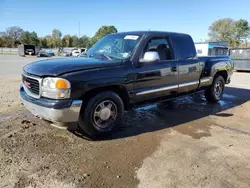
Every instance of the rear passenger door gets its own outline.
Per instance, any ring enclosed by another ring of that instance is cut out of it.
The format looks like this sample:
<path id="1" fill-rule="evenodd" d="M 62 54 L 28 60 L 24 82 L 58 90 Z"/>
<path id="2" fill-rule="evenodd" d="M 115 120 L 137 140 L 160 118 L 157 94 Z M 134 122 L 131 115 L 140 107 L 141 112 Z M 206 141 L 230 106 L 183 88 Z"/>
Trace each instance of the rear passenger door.
<path id="1" fill-rule="evenodd" d="M 178 69 L 178 78 L 179 88 L 178 93 L 184 93 L 191 92 L 195 91 L 198 87 L 202 68 L 201 70 L 200 64 L 197 57 L 196 56 L 196 52 L 192 38 L 188 35 L 178 34 L 174 34 L 171 38 L 176 54 L 176 62 Z"/>

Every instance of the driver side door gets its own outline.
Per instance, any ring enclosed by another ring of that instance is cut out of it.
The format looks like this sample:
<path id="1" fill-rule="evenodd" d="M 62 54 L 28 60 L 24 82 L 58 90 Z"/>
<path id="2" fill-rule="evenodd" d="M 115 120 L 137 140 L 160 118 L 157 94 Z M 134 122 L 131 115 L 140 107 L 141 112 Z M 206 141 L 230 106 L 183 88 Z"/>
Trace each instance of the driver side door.
<path id="1" fill-rule="evenodd" d="M 142 58 L 146 51 L 157 51 L 160 57 L 160 60 L 155 62 L 144 63 L 139 67 L 135 69 L 136 73 L 134 85 L 135 93 L 135 102 L 145 101 L 145 100 L 162 98 L 169 97 L 173 97 L 177 94 L 178 88 L 178 70 L 177 65 L 174 59 L 171 46 L 167 36 L 154 36 L 149 38 L 147 43 L 142 53 Z M 162 46 L 168 48 L 162 51 L 158 51 Z M 170 54 L 164 54 L 164 52 L 170 52 Z"/>

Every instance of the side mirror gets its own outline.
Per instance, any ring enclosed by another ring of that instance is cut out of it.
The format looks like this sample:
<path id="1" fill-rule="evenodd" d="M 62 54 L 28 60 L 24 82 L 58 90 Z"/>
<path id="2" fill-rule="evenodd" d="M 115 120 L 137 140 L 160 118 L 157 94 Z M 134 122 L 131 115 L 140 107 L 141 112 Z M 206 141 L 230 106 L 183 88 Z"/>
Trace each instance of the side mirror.
<path id="1" fill-rule="evenodd" d="M 147 53 L 146 51 L 142 59 L 139 60 L 140 63 L 149 63 L 159 61 L 160 59 L 158 52 L 152 51 L 148 51 Z"/>

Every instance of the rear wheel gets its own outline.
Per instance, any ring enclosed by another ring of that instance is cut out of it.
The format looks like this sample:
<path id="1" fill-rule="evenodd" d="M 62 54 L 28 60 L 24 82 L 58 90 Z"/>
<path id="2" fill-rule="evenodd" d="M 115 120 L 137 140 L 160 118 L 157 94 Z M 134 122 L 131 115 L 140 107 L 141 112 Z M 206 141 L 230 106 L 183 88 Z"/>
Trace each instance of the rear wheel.
<path id="1" fill-rule="evenodd" d="M 219 76 L 215 77 L 212 84 L 205 92 L 205 97 L 207 101 L 212 102 L 217 102 L 222 98 L 224 90 L 225 85 L 225 81 L 223 77 L 222 76 Z"/>
<path id="2" fill-rule="evenodd" d="M 117 128 L 123 115 L 124 111 L 124 105 L 122 99 L 115 92 L 109 91 L 105 91 L 107 92 L 102 92 L 98 94 L 92 98 L 90 100 L 85 107 L 85 108 L 81 110 L 80 118 L 79 119 L 79 125 L 84 132 L 91 136 L 98 135 L 104 135 L 110 133 L 116 128 Z"/>

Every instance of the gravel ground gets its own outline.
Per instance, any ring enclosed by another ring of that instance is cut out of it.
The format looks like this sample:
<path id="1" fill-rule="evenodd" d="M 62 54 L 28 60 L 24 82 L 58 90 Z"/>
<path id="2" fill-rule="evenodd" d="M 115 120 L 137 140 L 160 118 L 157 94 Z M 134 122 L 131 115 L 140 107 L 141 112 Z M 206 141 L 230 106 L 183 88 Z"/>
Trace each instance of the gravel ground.
<path id="1" fill-rule="evenodd" d="M 250 116 L 249 112 L 250 106 L 250 73 L 236 72 L 233 76 L 231 84 L 227 86 L 223 100 L 216 104 L 207 104 L 202 95 L 197 95 L 176 100 L 170 106 L 158 105 L 152 105 L 130 111 L 126 113 L 119 130 L 111 136 L 103 140 L 89 140 L 81 131 L 72 131 L 60 130 L 51 126 L 46 122 L 36 118 L 27 111 L 20 103 L 18 90 L 20 82 L 21 66 L 38 59 L 36 58 L 24 58 L 10 55 L 2 56 L 0 58 L 0 173 L 0 187 L 11 188 L 35 187 L 44 188 L 61 187 L 65 188 L 92 187 L 176 187 L 250 187 L 250 150 L 248 146 L 250 139 Z"/>

